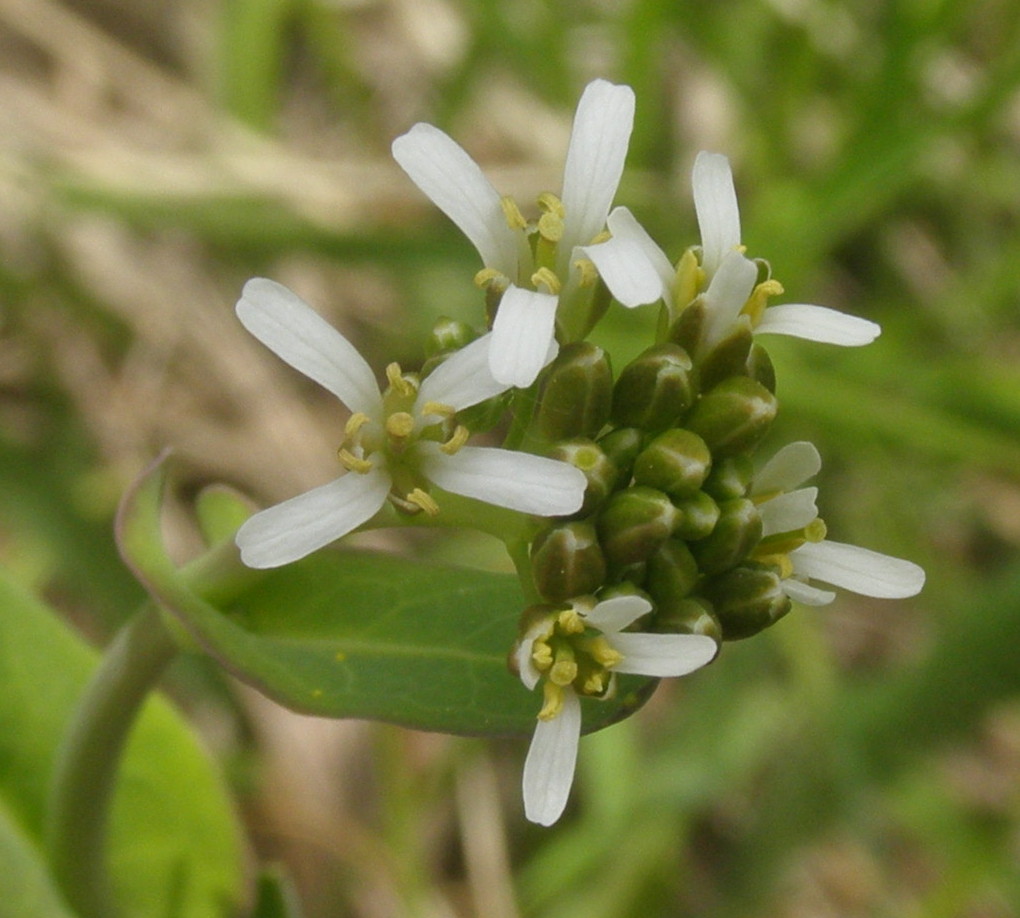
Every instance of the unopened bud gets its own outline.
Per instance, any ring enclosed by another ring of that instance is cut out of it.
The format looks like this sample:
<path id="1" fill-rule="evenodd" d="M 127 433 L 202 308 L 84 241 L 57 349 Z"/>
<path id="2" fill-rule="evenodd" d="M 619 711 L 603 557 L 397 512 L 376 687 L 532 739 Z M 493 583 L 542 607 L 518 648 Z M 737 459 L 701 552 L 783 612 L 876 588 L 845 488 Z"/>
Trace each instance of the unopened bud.
<path id="1" fill-rule="evenodd" d="M 463 321 L 444 316 L 438 319 L 425 341 L 425 354 L 430 358 L 435 356 L 460 350 L 473 341 L 477 336 L 473 328 Z"/>
<path id="2" fill-rule="evenodd" d="M 598 520 L 598 534 L 607 559 L 615 565 L 627 565 L 646 560 L 670 535 L 679 520 L 679 514 L 665 493 L 648 487 L 635 486 L 615 493 L 603 507 Z"/>
<path id="3" fill-rule="evenodd" d="M 704 491 L 698 491 L 692 496 L 680 501 L 676 501 L 675 505 L 681 514 L 680 522 L 674 531 L 674 535 L 678 538 L 690 541 L 704 539 L 712 532 L 720 517 L 719 507 L 715 500 Z"/>
<path id="4" fill-rule="evenodd" d="M 746 365 L 753 343 L 751 324 L 747 317 L 740 317 L 731 327 L 723 338 L 715 344 L 709 352 L 703 356 L 699 355 L 699 367 L 701 383 L 704 390 L 709 390 L 727 378 L 744 374 Z"/>
<path id="5" fill-rule="evenodd" d="M 618 479 L 618 471 L 615 465 L 605 454 L 598 444 L 588 439 L 579 438 L 555 445 L 550 451 L 550 457 L 569 463 L 583 472 L 587 480 L 583 504 L 577 515 L 583 517 L 590 515 L 610 494 Z"/>
<path id="6" fill-rule="evenodd" d="M 636 483 L 656 488 L 675 498 L 686 498 L 696 493 L 708 475 L 712 460 L 711 454 L 703 439 L 695 433 L 681 428 L 672 428 L 659 435 L 639 454 L 634 463 L 633 474 Z"/>
<path id="7" fill-rule="evenodd" d="M 758 382 L 774 395 L 776 391 L 776 376 L 774 366 L 768 353 L 762 345 L 755 342 L 752 347 L 746 363 L 745 371 L 747 375 Z"/>
<path id="8" fill-rule="evenodd" d="M 632 427 L 623 427 L 612 431 L 598 440 L 598 444 L 606 455 L 613 463 L 618 471 L 617 485 L 629 483 L 634 462 L 641 449 L 643 438 L 641 431 Z"/>
<path id="9" fill-rule="evenodd" d="M 675 538 L 670 538 L 658 548 L 648 561 L 645 585 L 657 606 L 682 599 L 692 591 L 699 581 L 701 574 L 698 564 L 685 542 Z"/>
<path id="10" fill-rule="evenodd" d="M 753 478 L 754 466 L 750 457 L 745 455 L 735 455 L 716 460 L 709 475 L 704 484 L 703 490 L 718 501 L 728 500 L 745 496 Z"/>
<path id="11" fill-rule="evenodd" d="M 705 322 L 706 312 L 703 297 L 697 297 L 687 305 L 671 323 L 667 332 L 667 340 L 678 345 L 691 353 L 695 351 L 701 338 Z"/>
<path id="12" fill-rule="evenodd" d="M 775 396 L 759 383 L 743 375 L 726 379 L 701 398 L 684 425 L 702 436 L 715 456 L 727 456 L 750 449 L 765 435 L 776 415 L 777 403 Z"/>
<path id="13" fill-rule="evenodd" d="M 707 538 L 691 544 L 691 549 L 703 573 L 716 574 L 735 566 L 745 559 L 762 538 L 762 521 L 758 509 L 750 499 L 740 498 L 723 502 L 719 505 L 720 517 L 712 532 Z"/>
<path id="14" fill-rule="evenodd" d="M 659 606 L 656 618 L 656 627 L 660 630 L 673 633 L 707 635 L 719 643 L 723 638 L 722 628 L 709 603 L 699 598 L 690 597 L 682 599 L 669 601 Z"/>
<path id="15" fill-rule="evenodd" d="M 724 640 L 736 640 L 757 634 L 783 617 L 791 609 L 791 601 L 782 589 L 780 576 L 770 567 L 753 563 L 739 566 L 711 579 L 700 590 L 711 603 L 722 628 Z"/>
<path id="16" fill-rule="evenodd" d="M 620 426 L 636 427 L 648 432 L 657 432 L 677 424 L 686 414 L 697 396 L 697 374 L 689 354 L 676 344 L 667 342 L 651 347 L 625 367 L 616 383 L 613 394 L 612 418 Z"/>
<path id="17" fill-rule="evenodd" d="M 531 551 L 534 582 L 539 593 L 547 602 L 563 602 L 571 598 L 595 592 L 602 584 L 606 575 L 605 559 L 593 526 L 586 521 L 575 521 L 550 527 L 535 539 Z"/>
<path id="18" fill-rule="evenodd" d="M 545 374 L 536 420 L 539 433 L 548 440 L 563 440 L 578 437 L 595 437 L 609 418 L 613 387 L 612 372 L 608 356 L 604 350 L 589 342 L 577 341 L 563 347 Z"/>

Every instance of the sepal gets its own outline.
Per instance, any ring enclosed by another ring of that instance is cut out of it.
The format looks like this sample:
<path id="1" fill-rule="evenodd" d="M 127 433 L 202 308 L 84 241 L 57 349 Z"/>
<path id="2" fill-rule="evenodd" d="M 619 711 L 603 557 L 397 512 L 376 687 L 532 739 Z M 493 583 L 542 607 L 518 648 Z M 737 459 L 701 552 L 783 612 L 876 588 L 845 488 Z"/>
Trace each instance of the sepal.
<path id="1" fill-rule="evenodd" d="M 552 526 L 540 534 L 533 543 L 531 551 L 533 578 L 536 589 L 544 600 L 554 603 L 563 602 L 571 598 L 595 592 L 604 582 L 606 575 L 606 561 L 594 527 L 588 521 L 573 521 Z"/>
<path id="2" fill-rule="evenodd" d="M 649 348 L 623 369 L 614 388 L 613 396 L 612 419 L 620 426 L 639 428 L 647 432 L 657 432 L 678 424 L 694 402 L 698 391 L 697 372 L 687 351 L 675 344 L 667 342 Z"/>
<path id="3" fill-rule="evenodd" d="M 566 462 L 578 469 L 584 474 L 587 480 L 583 504 L 577 515 L 585 517 L 591 514 L 609 496 L 616 484 L 619 477 L 619 471 L 616 466 L 606 455 L 598 444 L 589 439 L 580 438 L 557 444 L 549 451 L 550 458 Z"/>
<path id="4" fill-rule="evenodd" d="M 777 413 L 777 402 L 775 396 L 757 381 L 743 375 L 726 379 L 701 398 L 684 424 L 703 438 L 715 456 L 730 456 L 753 448 L 767 433 Z"/>
<path id="5" fill-rule="evenodd" d="M 659 489 L 674 498 L 681 499 L 693 496 L 700 488 L 709 473 L 713 457 L 703 439 L 691 431 L 680 428 L 672 428 L 659 435 L 639 454 L 634 463 L 633 475 L 636 483 Z"/>
<path id="6" fill-rule="evenodd" d="M 723 639 L 728 641 L 742 639 L 758 633 L 773 624 L 789 612 L 792 605 L 790 598 L 783 590 L 780 576 L 774 569 L 766 565 L 751 563 L 738 566 L 707 582 L 700 591 L 711 603 L 722 628 Z"/>
<path id="7" fill-rule="evenodd" d="M 614 494 L 602 509 L 598 521 L 598 534 L 607 559 L 614 565 L 627 565 L 647 560 L 671 534 L 679 521 L 680 514 L 665 493 L 649 487 L 634 486 Z"/>
<path id="8" fill-rule="evenodd" d="M 713 531 L 707 538 L 691 544 L 691 549 L 703 573 L 716 574 L 735 566 L 745 559 L 762 538 L 762 521 L 758 509 L 750 499 L 738 498 L 720 503 L 720 517 Z"/>
<path id="9" fill-rule="evenodd" d="M 545 373 L 536 420 L 538 432 L 547 440 L 553 441 L 596 436 L 608 420 L 613 392 L 613 377 L 608 355 L 603 349 L 589 342 L 579 341 L 564 346 Z"/>

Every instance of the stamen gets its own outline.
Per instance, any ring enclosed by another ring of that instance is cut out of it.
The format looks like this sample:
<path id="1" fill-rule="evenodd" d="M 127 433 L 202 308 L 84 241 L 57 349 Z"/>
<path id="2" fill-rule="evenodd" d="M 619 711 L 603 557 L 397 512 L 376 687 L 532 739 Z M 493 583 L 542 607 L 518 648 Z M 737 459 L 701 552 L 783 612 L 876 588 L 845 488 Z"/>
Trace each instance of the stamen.
<path id="1" fill-rule="evenodd" d="M 585 642 L 584 649 L 594 661 L 604 667 L 609 668 L 616 666 L 623 660 L 623 655 L 610 645 L 604 636 L 599 635 Z"/>
<path id="2" fill-rule="evenodd" d="M 755 559 L 760 563 L 770 566 L 775 567 L 781 580 L 785 580 L 793 576 L 794 570 L 794 566 L 788 555 L 783 553 L 764 555 L 759 557 L 755 555 Z"/>
<path id="3" fill-rule="evenodd" d="M 439 512 L 439 505 L 429 494 L 420 488 L 414 488 L 405 498 L 407 502 L 418 507 L 430 516 L 436 516 Z"/>
<path id="4" fill-rule="evenodd" d="M 538 232 L 545 241 L 552 243 L 558 243 L 562 237 L 564 230 L 564 222 L 562 217 L 554 213 L 544 213 L 540 217 L 537 223 Z"/>
<path id="5" fill-rule="evenodd" d="M 594 286 L 599 277 L 598 272 L 594 264 L 590 259 L 584 258 L 580 258 L 573 262 L 574 267 L 577 268 L 580 274 L 579 285 L 583 288 Z"/>
<path id="6" fill-rule="evenodd" d="M 365 423 L 370 421 L 370 417 L 363 412 L 355 412 L 348 420 L 345 426 L 345 435 L 348 439 L 354 437 Z"/>
<path id="7" fill-rule="evenodd" d="M 373 468 L 373 464 L 370 460 L 357 457 L 345 448 L 341 447 L 337 453 L 338 459 L 345 468 L 351 471 L 361 474 L 366 474 Z"/>
<path id="8" fill-rule="evenodd" d="M 808 542 L 816 543 L 824 540 L 827 533 L 827 526 L 820 517 L 816 517 L 816 519 L 806 526 L 804 530 L 804 536 Z"/>
<path id="9" fill-rule="evenodd" d="M 698 263 L 697 257 L 693 249 L 688 248 L 682 255 L 677 264 L 673 287 L 674 301 L 677 309 L 681 309 L 693 300 L 705 281 L 705 273 Z"/>
<path id="10" fill-rule="evenodd" d="M 581 634 L 585 629 L 584 619 L 575 607 L 571 607 L 560 612 L 557 617 L 557 625 L 564 634 Z"/>
<path id="11" fill-rule="evenodd" d="M 537 716 L 539 720 L 548 721 L 553 719 L 561 712 L 563 705 L 563 688 L 551 682 L 547 681 L 543 683 L 543 689 L 544 701 L 543 706 Z"/>
<path id="12" fill-rule="evenodd" d="M 556 685 L 567 686 L 577 678 L 578 669 L 573 650 L 569 645 L 563 645 L 557 649 L 554 662 L 548 674 L 548 678 Z"/>
<path id="13" fill-rule="evenodd" d="M 441 451 L 448 455 L 454 455 L 461 449 L 470 437 L 470 431 L 462 425 L 458 425 L 449 439 L 439 447 Z"/>
<path id="14" fill-rule="evenodd" d="M 541 267 L 531 276 L 531 282 L 537 290 L 543 285 L 550 294 L 558 295 L 561 289 L 561 284 L 559 279 L 553 271 L 547 267 Z"/>
<path id="15" fill-rule="evenodd" d="M 587 695 L 592 695 L 596 696 L 601 695 L 605 692 L 606 682 L 606 673 L 603 671 L 597 671 L 589 675 L 585 681 L 582 688 L 582 692 Z"/>
<path id="16" fill-rule="evenodd" d="M 395 439 L 405 439 L 410 436 L 414 429 L 414 418 L 408 412 L 396 412 L 388 416 L 385 423 L 386 432 Z"/>
<path id="17" fill-rule="evenodd" d="M 748 315 L 755 326 L 760 322 L 767 305 L 768 298 L 782 294 L 784 289 L 776 279 L 770 279 L 760 283 L 755 287 L 741 313 Z"/>
<path id="18" fill-rule="evenodd" d="M 565 209 L 559 197 L 550 192 L 543 192 L 538 196 L 537 201 L 539 207 L 543 212 L 553 214 L 559 217 L 561 220 L 565 218 Z"/>
<path id="19" fill-rule="evenodd" d="M 436 416 L 444 418 L 451 418 L 456 414 L 456 410 L 451 406 L 441 403 L 433 401 L 427 401 L 420 409 L 420 413 L 424 416 Z"/>
<path id="20" fill-rule="evenodd" d="M 524 230 L 527 226 L 527 222 L 513 198 L 509 196 L 503 196 L 500 203 L 507 223 L 510 228 L 514 230 Z"/>
<path id="21" fill-rule="evenodd" d="M 495 268 L 487 267 L 478 271 L 474 277 L 474 283 L 479 287 L 483 289 L 494 286 L 498 289 L 506 289 L 510 282 L 507 276 Z"/>
<path id="22" fill-rule="evenodd" d="M 612 234 L 607 230 L 603 230 L 595 235 L 589 244 L 599 244 L 608 241 L 612 238 Z"/>
<path id="23" fill-rule="evenodd" d="M 404 377 L 401 369 L 398 363 L 394 362 L 386 366 L 386 377 L 392 389 L 402 396 L 408 397 L 416 393 L 417 388 L 411 381 Z"/>
<path id="24" fill-rule="evenodd" d="M 553 656 L 551 648 L 547 642 L 543 640 L 536 640 L 532 646 L 531 660 L 537 669 L 543 672 L 547 670 L 552 666 L 553 660 Z"/>

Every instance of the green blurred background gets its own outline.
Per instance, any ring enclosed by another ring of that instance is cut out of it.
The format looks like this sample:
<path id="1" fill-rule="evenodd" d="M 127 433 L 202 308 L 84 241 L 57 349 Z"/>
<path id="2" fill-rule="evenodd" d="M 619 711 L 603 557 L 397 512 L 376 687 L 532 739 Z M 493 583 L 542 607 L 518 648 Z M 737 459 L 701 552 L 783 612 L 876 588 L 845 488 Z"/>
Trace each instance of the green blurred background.
<path id="1" fill-rule="evenodd" d="M 749 253 L 769 258 L 790 302 L 819 302 L 882 322 L 883 337 L 863 351 L 785 340 L 768 343 L 780 377 L 781 414 L 772 444 L 809 437 L 823 452 L 820 504 L 832 537 L 915 560 L 928 570 L 928 587 L 912 602 L 878 602 L 845 595 L 825 610 L 798 609 L 761 638 L 727 647 L 716 665 L 660 692 L 640 716 L 583 741 L 575 800 L 558 828 L 544 832 L 523 822 L 518 785 L 523 743 L 486 743 L 290 716 L 196 662 L 176 682 L 176 692 L 233 779 L 260 858 L 284 860 L 295 877 L 309 916 L 605 916 L 900 916 L 994 918 L 1020 915 L 1020 3 L 1009 0 L 718 0 L 564 0 L 0 0 L 0 565 L 62 610 L 93 643 L 102 643 L 141 597 L 114 550 L 110 522 L 121 490 L 164 445 L 176 448 L 179 476 L 167 532 L 182 560 L 196 548 L 187 510 L 198 488 L 222 480 L 268 503 L 328 479 L 341 420 L 335 401 L 261 351 L 238 326 L 231 310 L 244 279 L 261 273 L 291 285 L 354 339 L 373 363 L 420 361 L 422 337 L 439 313 L 477 318 L 476 253 L 390 161 L 389 141 L 419 119 L 440 124 L 470 150 L 500 189 L 524 204 L 558 186 L 573 105 L 587 80 L 600 75 L 635 87 L 638 117 L 620 195 L 673 255 L 697 240 L 688 173 L 698 149 L 724 151 L 733 161 Z M 614 314 L 600 334 L 623 356 L 642 348 L 641 316 Z"/>

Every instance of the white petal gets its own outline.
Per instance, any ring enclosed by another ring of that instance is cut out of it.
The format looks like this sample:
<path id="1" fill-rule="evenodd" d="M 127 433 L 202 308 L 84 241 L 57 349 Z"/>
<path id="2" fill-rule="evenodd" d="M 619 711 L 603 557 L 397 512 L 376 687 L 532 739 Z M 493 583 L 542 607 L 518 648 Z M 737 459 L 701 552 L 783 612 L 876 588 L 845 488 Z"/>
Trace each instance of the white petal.
<path id="1" fill-rule="evenodd" d="M 871 343 L 879 336 L 881 329 L 879 325 L 868 320 L 825 307 L 806 304 L 785 304 L 767 308 L 755 330 L 759 334 L 780 334 L 818 342 L 846 346 L 862 346 Z"/>
<path id="2" fill-rule="evenodd" d="M 544 826 L 552 825 L 559 819 L 566 805 L 573 780 L 581 727 L 581 710 L 579 701 L 572 689 L 565 689 L 563 697 L 563 706 L 558 715 L 549 721 L 538 720 L 523 770 L 523 795 L 526 815 L 529 820 Z"/>
<path id="3" fill-rule="evenodd" d="M 785 445 L 770 459 L 764 465 L 754 477 L 753 488 L 755 494 L 765 494 L 775 491 L 790 491 L 816 475 L 821 470 L 821 457 L 816 447 L 808 441 L 798 441 Z"/>
<path id="4" fill-rule="evenodd" d="M 551 627 L 548 621 L 542 620 L 532 625 L 520 640 L 514 652 L 519 676 L 522 682 L 528 690 L 533 690 L 542 676 L 532 660 L 533 647 L 535 640 L 550 633 Z"/>
<path id="5" fill-rule="evenodd" d="M 253 278 L 246 283 L 236 307 L 237 316 L 248 331 L 290 365 L 331 392 L 353 411 L 361 411 L 377 417 L 381 410 L 381 398 L 374 373 L 351 343 L 299 297 L 284 286 L 265 278 Z"/>
<path id="6" fill-rule="evenodd" d="M 704 295 L 706 308 L 706 328 L 703 334 L 703 345 L 709 349 L 722 339 L 737 320 L 756 283 L 758 271 L 757 265 L 738 252 L 732 251 L 723 258 Z"/>
<path id="7" fill-rule="evenodd" d="M 631 240 L 639 246 L 660 278 L 664 287 L 667 291 L 672 287 L 676 272 L 668 257 L 628 209 L 622 206 L 613 209 L 607 220 L 608 229 L 614 237 L 624 237 Z"/>
<path id="8" fill-rule="evenodd" d="M 661 279 L 648 260 L 640 246 L 632 239 L 620 236 L 615 236 L 606 242 L 590 246 L 580 247 L 580 251 L 591 260 L 614 297 L 624 306 L 630 308 L 657 301 L 663 297 L 664 289 Z"/>
<path id="9" fill-rule="evenodd" d="M 479 403 L 502 393 L 508 388 L 508 384 L 495 382 L 489 367 L 492 333 L 480 337 L 449 357 L 422 381 L 416 403 L 419 407 L 431 401 L 460 410 Z"/>
<path id="10" fill-rule="evenodd" d="M 612 84 L 604 80 L 595 80 L 587 86 L 578 104 L 565 164 L 561 199 L 565 210 L 565 223 L 561 248 L 568 253 L 574 245 L 588 244 L 604 227 L 607 215 L 621 177 L 634 118 L 635 98 L 631 87 Z"/>
<path id="11" fill-rule="evenodd" d="M 782 581 L 781 587 L 784 593 L 795 601 L 810 606 L 820 606 L 827 605 L 836 599 L 836 593 L 823 590 L 791 578 Z"/>
<path id="12" fill-rule="evenodd" d="M 686 675 L 710 662 L 717 654 L 718 646 L 712 638 L 702 635 L 657 634 L 623 632 L 611 636 L 610 643 L 624 657 L 623 661 L 614 667 L 614 671 L 657 677 L 673 677 Z"/>
<path id="13" fill-rule="evenodd" d="M 349 472 L 336 480 L 255 514 L 240 527 L 235 537 L 244 564 L 254 568 L 272 568 L 297 560 L 347 534 L 372 517 L 384 504 L 390 485 L 390 478 L 384 469 L 377 467 L 365 474 Z"/>
<path id="14" fill-rule="evenodd" d="M 392 143 L 392 153 L 397 162 L 427 197 L 454 222 L 475 246 L 485 265 L 513 277 L 517 275 L 517 233 L 508 226 L 502 207 L 500 194 L 490 183 L 474 160 L 450 137 L 432 125 L 420 123 Z"/>
<path id="15" fill-rule="evenodd" d="M 804 488 L 781 494 L 760 504 L 759 509 L 763 525 L 763 536 L 789 532 L 805 527 L 818 517 L 816 502 L 818 491 L 816 487 Z"/>
<path id="16" fill-rule="evenodd" d="M 652 605 L 644 597 L 636 596 L 619 596 L 598 602 L 592 611 L 584 617 L 586 623 L 606 634 L 612 634 L 621 630 L 652 610 Z"/>
<path id="17" fill-rule="evenodd" d="M 925 579 L 924 571 L 916 564 L 856 546 L 825 540 L 819 543 L 808 543 L 790 553 L 790 558 L 798 575 L 820 580 L 863 595 L 880 598 L 903 598 L 915 595 L 922 589 Z"/>
<path id="18" fill-rule="evenodd" d="M 580 470 L 564 462 L 530 454 L 495 448 L 477 447 L 463 447 L 453 455 L 444 454 L 436 444 L 420 443 L 418 447 L 423 473 L 438 486 L 450 492 L 521 512 L 543 516 L 561 516 L 576 512 L 581 506 L 587 481 Z"/>
<path id="19" fill-rule="evenodd" d="M 713 277 L 724 257 L 740 245 L 740 217 L 729 160 L 724 155 L 702 151 L 696 158 L 693 169 L 692 181 L 694 202 L 702 241 L 703 266 L 709 278 Z"/>
<path id="20" fill-rule="evenodd" d="M 494 323 L 489 357 L 490 371 L 495 380 L 506 385 L 522 388 L 530 386 L 546 363 L 550 345 L 554 340 L 555 316 L 559 298 L 551 294 L 532 291 L 511 285 L 502 296 Z"/>

